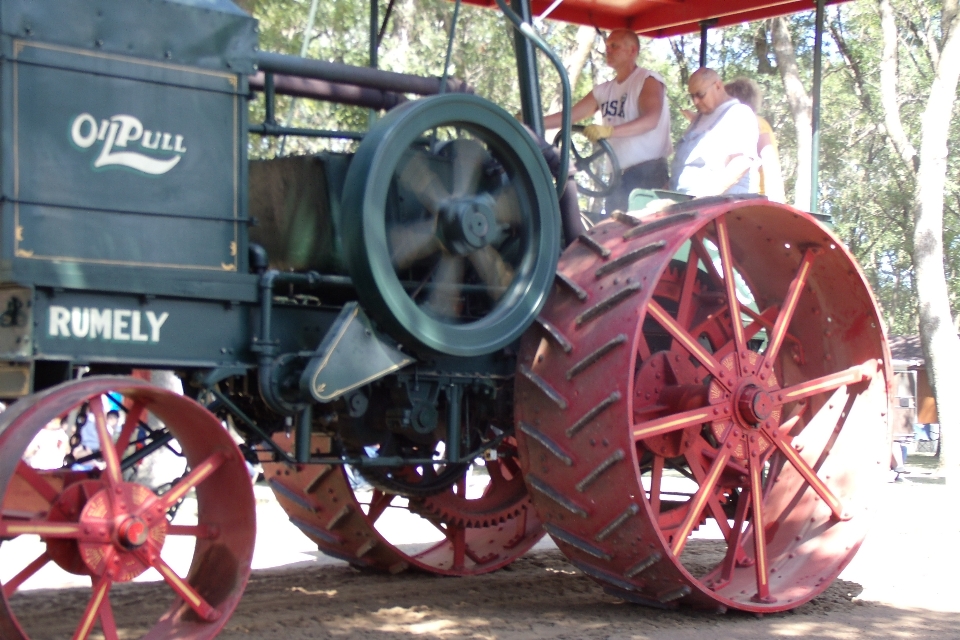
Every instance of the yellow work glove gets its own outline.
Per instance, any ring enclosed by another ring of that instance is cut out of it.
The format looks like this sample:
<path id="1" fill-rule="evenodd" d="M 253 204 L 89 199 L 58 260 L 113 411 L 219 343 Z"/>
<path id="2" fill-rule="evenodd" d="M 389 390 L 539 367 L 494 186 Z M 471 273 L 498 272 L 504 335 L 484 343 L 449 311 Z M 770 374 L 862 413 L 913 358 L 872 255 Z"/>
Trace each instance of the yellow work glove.
<path id="1" fill-rule="evenodd" d="M 598 140 L 608 138 L 612 135 L 614 127 L 613 126 L 592 124 L 585 127 L 583 133 L 590 141 L 596 143 Z"/>

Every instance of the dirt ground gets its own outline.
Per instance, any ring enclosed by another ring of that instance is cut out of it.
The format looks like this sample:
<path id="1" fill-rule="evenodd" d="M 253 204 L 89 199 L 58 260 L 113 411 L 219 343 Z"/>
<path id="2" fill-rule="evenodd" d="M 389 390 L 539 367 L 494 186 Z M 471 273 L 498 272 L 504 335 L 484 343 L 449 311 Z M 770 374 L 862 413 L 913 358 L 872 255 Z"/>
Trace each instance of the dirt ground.
<path id="1" fill-rule="evenodd" d="M 790 637 L 815 638 L 960 638 L 960 603 L 954 583 L 960 567 L 960 527 L 953 494 L 927 467 L 930 460 L 914 456 L 907 481 L 880 485 L 871 533 L 858 554 L 839 579 L 819 597 L 791 612 L 760 617 L 733 612 L 720 615 L 684 611 L 662 611 L 625 603 L 609 595 L 565 561 L 555 547 L 545 544 L 502 571 L 474 578 L 444 578 L 412 573 L 390 576 L 362 574 L 337 561 L 301 562 L 292 567 L 255 570 L 243 599 L 219 638 L 226 640 L 276 639 L 289 640 L 330 637 L 527 639 L 532 638 L 638 638 L 704 639 Z M 69 637 L 90 592 L 86 589 L 39 589 L 18 595 L 18 610 L 29 610 L 30 623 L 42 621 L 43 632 L 30 639 Z M 156 619 L 169 601 L 169 588 L 157 583 L 120 585 L 111 595 L 122 638 L 138 638 L 145 630 L 137 626 Z"/>

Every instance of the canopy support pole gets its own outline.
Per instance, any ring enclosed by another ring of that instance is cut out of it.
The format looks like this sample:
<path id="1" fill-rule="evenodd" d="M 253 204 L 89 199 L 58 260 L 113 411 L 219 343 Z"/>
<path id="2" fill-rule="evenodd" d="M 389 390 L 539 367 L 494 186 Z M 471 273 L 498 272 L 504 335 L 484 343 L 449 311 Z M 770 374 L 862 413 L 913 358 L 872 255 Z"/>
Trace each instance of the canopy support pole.
<path id="1" fill-rule="evenodd" d="M 710 28 L 716 25 L 718 20 L 715 18 L 700 21 L 700 44 L 699 67 L 703 68 L 707 66 L 708 43 L 708 33 Z"/>
<path id="2" fill-rule="evenodd" d="M 520 90 L 521 109 L 523 121 L 541 137 L 544 137 L 543 119 L 539 77 L 536 56 L 536 50 L 534 44 L 518 30 L 514 30 L 514 43 L 516 54 L 518 78 Z M 532 15 L 529 0 L 511 0 L 511 9 L 527 24 L 532 23 Z"/>
<path id="3" fill-rule="evenodd" d="M 378 0 L 370 0 L 369 27 L 369 67 L 374 69 L 378 68 L 378 47 L 380 39 L 380 32 Z"/>
<path id="4" fill-rule="evenodd" d="M 817 0 L 816 6 L 814 55 L 812 97 L 812 116 L 811 120 L 812 128 L 811 151 L 811 178 L 810 213 L 819 213 L 819 167 L 820 133 L 821 86 L 822 74 L 822 47 L 825 6 L 825 0 Z"/>

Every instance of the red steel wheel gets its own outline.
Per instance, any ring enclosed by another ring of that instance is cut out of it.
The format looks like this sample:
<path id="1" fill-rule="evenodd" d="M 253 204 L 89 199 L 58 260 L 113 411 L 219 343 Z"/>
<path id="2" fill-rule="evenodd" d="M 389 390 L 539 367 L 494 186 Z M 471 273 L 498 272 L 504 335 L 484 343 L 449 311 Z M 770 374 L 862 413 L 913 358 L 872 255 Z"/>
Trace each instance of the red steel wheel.
<path id="1" fill-rule="evenodd" d="M 680 203 L 640 221 L 624 217 L 596 226 L 568 248 L 561 259 L 555 291 L 534 328 L 524 336 L 518 368 L 516 414 L 523 474 L 544 527 L 571 561 L 614 595 L 651 605 L 772 612 L 793 608 L 819 595 L 851 560 L 865 536 L 869 489 L 889 458 L 886 423 L 890 358 L 879 313 L 863 274 L 837 238 L 806 214 L 763 200 L 722 197 Z"/>
<path id="2" fill-rule="evenodd" d="M 443 492 L 424 498 L 408 498 L 374 488 L 355 489 L 345 468 L 326 465 L 298 465 L 294 467 L 281 463 L 263 464 L 265 476 L 292 522 L 325 553 L 359 567 L 396 573 L 411 568 L 442 575 L 461 576 L 482 574 L 501 568 L 518 558 L 537 542 L 544 534 L 526 491 L 517 461 L 515 443 L 508 439 L 499 446 L 497 459 L 484 462 L 486 473 L 474 474 L 472 464 L 460 479 Z M 313 449 L 320 455 L 328 453 L 329 439 L 315 435 Z M 423 545 L 424 528 L 437 539 Z M 274 438 L 284 446 L 292 446 L 282 434 Z"/>
<path id="3" fill-rule="evenodd" d="M 18 588 L 51 562 L 69 572 L 91 578 L 92 592 L 84 609 L 70 625 L 76 640 L 86 639 L 97 626 L 106 639 L 119 637 L 110 595 L 113 585 L 130 581 L 149 569 L 155 569 L 172 590 L 170 608 L 156 621 L 136 624 L 146 630 L 144 638 L 208 639 L 218 634 L 238 604 L 249 576 L 255 537 L 255 505 L 248 471 L 239 449 L 217 418 L 193 401 L 135 378 L 99 376 L 68 382 L 20 400 L 0 416 L 0 493 L 2 504 L 0 557 L 6 569 L 16 562 L 22 569 L 3 583 L 0 603 L 0 638 L 16 640 L 31 638 L 31 614 L 18 605 Z M 44 426 L 89 405 L 101 447 L 101 464 L 88 471 L 32 469 L 23 454 Z M 149 414 L 160 420 L 179 445 L 190 471 L 161 496 L 146 486 L 124 480 L 122 458 L 139 426 L 146 423 Z M 173 536 L 196 540 L 192 561 L 184 576 L 164 556 L 165 543 Z M 184 525 L 168 523 L 167 515 L 193 490 L 197 503 L 197 524 Z M 107 394 L 128 409 L 115 440 L 109 431 L 100 397 Z M 41 553 L 30 557 L 17 557 L 17 543 L 30 544 L 32 535 L 39 537 Z M 3 553 L 10 546 L 13 556 Z"/>

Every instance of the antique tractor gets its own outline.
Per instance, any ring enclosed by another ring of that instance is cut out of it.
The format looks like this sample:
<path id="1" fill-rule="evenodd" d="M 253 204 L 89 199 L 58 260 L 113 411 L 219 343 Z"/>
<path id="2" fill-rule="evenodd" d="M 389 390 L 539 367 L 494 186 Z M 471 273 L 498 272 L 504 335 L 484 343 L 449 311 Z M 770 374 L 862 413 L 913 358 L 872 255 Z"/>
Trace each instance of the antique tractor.
<path id="1" fill-rule="evenodd" d="M 154 570 L 171 588 L 169 609 L 129 632 L 151 638 L 212 638 L 237 606 L 249 574 L 256 529 L 250 467 L 258 464 L 291 520 L 325 552 L 362 568 L 465 576 L 503 568 L 548 532 L 575 566 L 624 599 L 656 605 L 780 612 L 809 600 L 825 589 L 852 557 L 865 535 L 866 489 L 884 462 L 889 359 L 880 318 L 861 271 L 834 235 L 807 214 L 757 198 L 719 197 L 679 202 L 646 215 L 619 214 L 578 235 L 562 232 L 558 189 L 538 142 L 503 109 L 438 81 L 258 52 L 254 21 L 227 1 L 187 3 L 152 0 L 2 0 L 2 287 L 0 291 L 0 397 L 17 401 L 0 416 L 0 637 L 30 639 L 34 615 L 16 593 L 49 565 L 90 578 L 91 598 L 76 618 L 74 638 L 119 635 L 110 596 L 112 587 Z M 363 137 L 356 152 L 247 162 L 247 133 L 292 134 L 269 118 L 275 93 L 365 101 L 389 110 Z M 96 443 L 49 469 L 33 463 L 36 444 L 64 423 L 89 427 Z M 441 539 L 415 550 L 393 541 L 397 513 L 431 523 Z M 152 458 L 173 450 L 185 469 L 162 483 L 142 471 Z M 148 370 L 176 371 L 184 395 L 143 381 Z M 268 98 L 267 123 L 247 125 L 253 88 Z M 190 565 L 171 564 L 170 548 L 194 549 Z M 409 101 L 394 92 L 443 93 Z M 196 518 L 177 512 L 195 496 Z M 120 416 L 111 433 L 108 408 Z"/>

